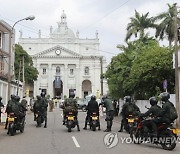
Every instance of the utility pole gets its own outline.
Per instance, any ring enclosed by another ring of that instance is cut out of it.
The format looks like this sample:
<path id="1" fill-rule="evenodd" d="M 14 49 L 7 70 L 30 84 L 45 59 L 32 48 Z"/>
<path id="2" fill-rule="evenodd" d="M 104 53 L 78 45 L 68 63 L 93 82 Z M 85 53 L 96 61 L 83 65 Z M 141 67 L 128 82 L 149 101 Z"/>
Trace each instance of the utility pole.
<path id="1" fill-rule="evenodd" d="M 100 57 L 100 61 L 101 69 L 101 73 L 100 77 L 101 81 L 101 96 L 103 96 L 103 57 L 104 56 Z"/>
<path id="2" fill-rule="evenodd" d="M 18 81 L 17 92 L 17 96 L 19 92 L 19 84 L 20 80 L 21 68 L 21 60 L 20 63 L 19 68 Z"/>
<path id="3" fill-rule="evenodd" d="M 178 34 L 177 19 L 177 5 L 175 2 L 174 7 L 174 11 L 175 19 L 174 17 L 175 21 L 174 20 L 175 24 L 174 35 L 175 40 L 174 45 L 175 61 L 175 85 L 176 101 L 176 107 L 178 115 L 178 118 L 176 122 L 177 127 L 180 127 L 180 112 L 179 97 L 179 75 L 178 62 L 179 64 L 178 59 Z"/>
<path id="4" fill-rule="evenodd" d="M 23 55 L 22 59 L 23 57 L 22 62 L 23 70 L 22 68 L 23 78 L 23 97 L 25 93 L 25 82 L 24 69 L 24 55 Z"/>

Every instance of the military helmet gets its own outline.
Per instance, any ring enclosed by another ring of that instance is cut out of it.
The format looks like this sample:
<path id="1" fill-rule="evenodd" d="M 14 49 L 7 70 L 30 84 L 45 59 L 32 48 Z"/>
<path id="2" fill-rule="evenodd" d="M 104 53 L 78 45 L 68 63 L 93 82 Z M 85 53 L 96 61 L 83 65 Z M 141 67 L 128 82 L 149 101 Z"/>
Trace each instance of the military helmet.
<path id="1" fill-rule="evenodd" d="M 17 96 L 15 96 L 15 100 L 18 101 L 20 100 L 20 98 L 17 94 Z"/>
<path id="2" fill-rule="evenodd" d="M 36 96 L 37 100 L 40 100 L 42 98 L 40 97 L 42 96 L 38 95 Z"/>
<path id="3" fill-rule="evenodd" d="M 107 95 L 103 95 L 102 98 L 103 100 L 107 98 Z"/>
<path id="4" fill-rule="evenodd" d="M 160 94 L 160 97 L 162 101 L 166 101 L 169 100 L 170 96 L 169 93 L 165 92 L 164 92 Z"/>
<path id="5" fill-rule="evenodd" d="M 41 97 L 45 97 L 46 93 L 45 92 L 41 92 Z"/>
<path id="6" fill-rule="evenodd" d="M 94 95 L 92 95 L 91 98 L 91 100 L 96 100 L 96 96 Z"/>
<path id="7" fill-rule="evenodd" d="M 13 94 L 11 94 L 11 99 L 15 99 L 16 96 Z"/>
<path id="8" fill-rule="evenodd" d="M 149 100 L 151 105 L 153 105 L 151 106 L 157 105 L 158 101 L 156 98 L 157 97 L 151 97 Z"/>
<path id="9" fill-rule="evenodd" d="M 131 97 L 129 96 L 125 96 L 124 99 L 125 102 L 131 102 Z"/>
<path id="10" fill-rule="evenodd" d="M 69 94 L 69 98 L 74 98 L 75 97 L 75 93 L 74 92 L 70 92 Z"/>

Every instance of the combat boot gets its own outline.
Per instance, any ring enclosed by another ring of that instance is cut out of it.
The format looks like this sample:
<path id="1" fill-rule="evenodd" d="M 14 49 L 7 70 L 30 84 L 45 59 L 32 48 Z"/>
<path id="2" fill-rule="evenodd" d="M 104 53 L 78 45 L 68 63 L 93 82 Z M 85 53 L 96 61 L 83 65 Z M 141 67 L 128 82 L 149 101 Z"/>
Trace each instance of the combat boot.
<path id="1" fill-rule="evenodd" d="M 87 122 L 85 122 L 85 127 L 82 129 L 87 130 Z"/>

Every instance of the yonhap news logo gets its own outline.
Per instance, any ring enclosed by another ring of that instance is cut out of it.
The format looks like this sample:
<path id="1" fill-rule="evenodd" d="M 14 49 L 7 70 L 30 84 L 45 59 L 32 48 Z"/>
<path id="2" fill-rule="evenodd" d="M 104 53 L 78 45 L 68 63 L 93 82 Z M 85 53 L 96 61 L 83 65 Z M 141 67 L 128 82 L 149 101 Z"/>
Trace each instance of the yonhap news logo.
<path id="1" fill-rule="evenodd" d="M 113 132 L 111 133 L 109 133 L 104 136 L 104 143 L 106 147 L 107 148 L 111 148 L 115 147 L 118 143 L 119 141 L 117 133 Z"/>

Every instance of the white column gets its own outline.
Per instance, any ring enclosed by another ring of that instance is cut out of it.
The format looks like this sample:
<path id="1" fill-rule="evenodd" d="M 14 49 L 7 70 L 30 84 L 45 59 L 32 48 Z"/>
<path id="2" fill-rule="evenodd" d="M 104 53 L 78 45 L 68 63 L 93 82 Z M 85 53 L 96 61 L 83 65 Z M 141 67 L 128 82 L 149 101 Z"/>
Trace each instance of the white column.
<path id="1" fill-rule="evenodd" d="M 75 70 L 76 76 L 75 75 L 76 81 L 76 96 L 80 97 L 81 99 L 81 91 L 80 87 L 81 89 L 80 78 L 80 69 L 79 65 L 76 65 L 76 72 Z"/>
<path id="2" fill-rule="evenodd" d="M 53 64 L 49 64 L 48 69 L 48 79 L 47 84 L 48 82 L 48 86 L 47 93 L 48 91 L 47 95 L 48 93 L 52 99 L 53 95 L 53 84 L 52 84 L 54 79 L 53 78 L 52 65 Z"/>
<path id="3" fill-rule="evenodd" d="M 68 97 L 69 96 L 68 87 L 68 66 L 69 65 L 65 64 L 64 71 L 64 79 L 63 90 L 63 94 L 67 96 Z"/>
<path id="4" fill-rule="evenodd" d="M 39 83 L 40 79 L 41 72 L 40 68 L 40 64 L 37 64 L 36 67 L 39 72 L 38 78 L 37 81 L 34 82 L 34 97 L 37 97 L 35 96 L 40 95 L 40 89 L 39 91 L 40 85 L 40 81 Z"/>

